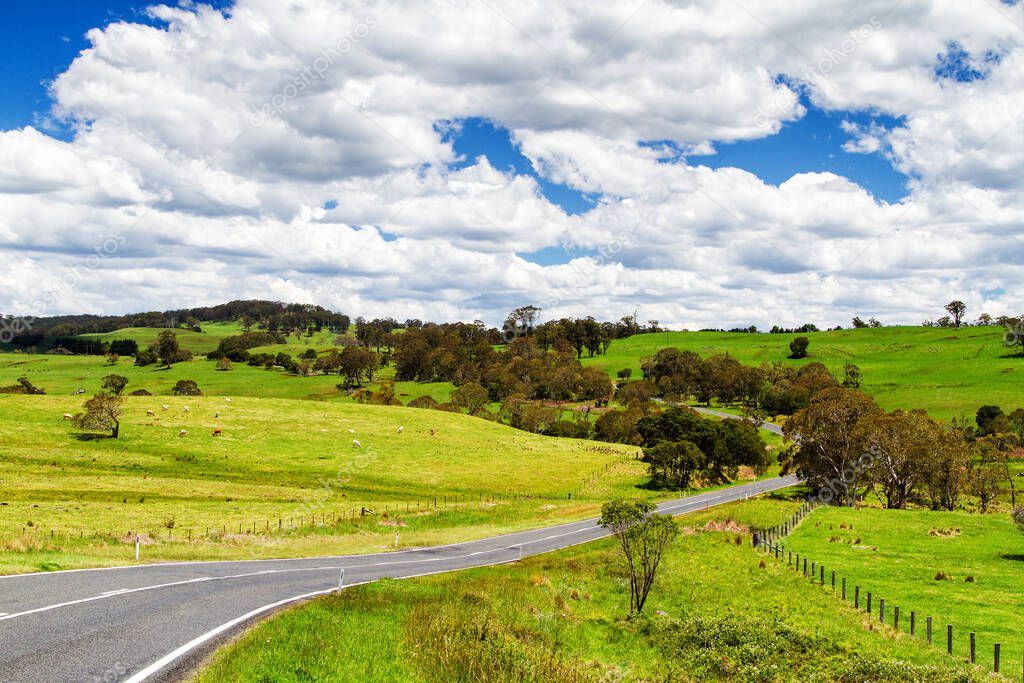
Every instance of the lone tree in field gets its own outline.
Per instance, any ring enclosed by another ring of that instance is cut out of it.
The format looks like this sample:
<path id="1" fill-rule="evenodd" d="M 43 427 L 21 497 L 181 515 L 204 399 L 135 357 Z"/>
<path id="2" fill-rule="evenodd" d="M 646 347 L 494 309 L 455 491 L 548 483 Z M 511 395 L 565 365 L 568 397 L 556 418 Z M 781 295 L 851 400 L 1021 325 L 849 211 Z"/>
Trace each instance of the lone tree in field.
<path id="1" fill-rule="evenodd" d="M 967 308 L 963 301 L 955 300 L 946 305 L 944 308 L 949 313 L 952 318 L 953 327 L 958 328 L 961 326 L 962 319 L 966 312 Z"/>
<path id="2" fill-rule="evenodd" d="M 1016 524 L 1018 528 L 1022 532 L 1024 532 L 1024 507 L 1017 507 L 1013 509 L 1011 515 L 1013 520 Z"/>
<path id="3" fill-rule="evenodd" d="M 191 360 L 192 356 L 190 351 L 181 349 L 178 342 L 176 334 L 170 330 L 163 330 L 158 336 L 156 343 L 150 349 L 159 359 L 163 366 L 168 367 L 177 362 Z M 136 361 L 138 365 L 138 355 Z"/>
<path id="4" fill-rule="evenodd" d="M 111 374 L 103 377 L 101 387 L 104 391 L 117 396 L 121 395 L 128 382 L 127 378 L 123 376 L 115 374 Z"/>
<path id="5" fill-rule="evenodd" d="M 71 422 L 78 428 L 90 430 L 110 430 L 112 438 L 117 438 L 119 434 L 119 420 L 122 410 L 123 398 L 117 395 L 103 394 L 97 394 L 84 404 L 84 412 L 76 414 Z"/>
<path id="6" fill-rule="evenodd" d="M 619 542 L 625 558 L 629 574 L 630 588 L 630 615 L 638 615 L 642 610 L 653 584 L 656 573 L 666 548 L 679 532 L 678 526 L 672 516 L 654 514 L 655 504 L 644 501 L 617 499 L 603 504 L 599 524 L 612 532 Z"/>
<path id="7" fill-rule="evenodd" d="M 790 358 L 798 359 L 807 357 L 807 350 L 809 346 L 809 339 L 806 337 L 800 336 L 802 337 L 797 337 L 790 342 L 789 346 L 791 353 Z"/>

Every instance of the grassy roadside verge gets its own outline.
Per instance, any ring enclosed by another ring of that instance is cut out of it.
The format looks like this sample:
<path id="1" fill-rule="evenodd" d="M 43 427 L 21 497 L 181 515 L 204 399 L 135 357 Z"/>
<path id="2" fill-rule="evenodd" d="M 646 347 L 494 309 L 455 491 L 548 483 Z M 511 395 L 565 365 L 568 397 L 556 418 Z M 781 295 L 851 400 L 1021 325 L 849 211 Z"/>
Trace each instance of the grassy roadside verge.
<path id="1" fill-rule="evenodd" d="M 601 541 L 508 565 L 403 581 L 388 581 L 356 587 L 275 616 L 216 654 L 198 681 L 472 681 L 595 681 L 688 680 L 955 681 L 985 680 L 984 672 L 963 665 L 918 641 L 881 628 L 851 608 L 840 606 L 830 592 L 809 584 L 750 550 L 745 524 L 769 525 L 788 516 L 797 503 L 773 495 L 681 518 L 686 531 L 667 557 L 643 619 L 625 620 L 624 573 L 612 541 Z"/>

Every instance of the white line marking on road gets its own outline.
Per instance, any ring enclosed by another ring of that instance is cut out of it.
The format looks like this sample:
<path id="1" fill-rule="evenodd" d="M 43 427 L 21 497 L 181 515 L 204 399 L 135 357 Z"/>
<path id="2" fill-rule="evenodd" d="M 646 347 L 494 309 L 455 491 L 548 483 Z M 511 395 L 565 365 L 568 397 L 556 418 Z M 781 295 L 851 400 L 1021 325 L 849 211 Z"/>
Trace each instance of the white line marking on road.
<path id="1" fill-rule="evenodd" d="M 179 581 L 127 589 L 117 589 L 92 596 L 31 609 L 11 614 L 0 614 L 0 621 L 5 621 L 21 617 L 85 603 L 136 593 L 184 585 L 213 581 L 251 577 L 259 574 L 316 571 L 325 568 L 290 568 L 292 569 L 273 570 L 269 572 L 260 572 L 230 575 L 219 577 L 201 577 Z"/>

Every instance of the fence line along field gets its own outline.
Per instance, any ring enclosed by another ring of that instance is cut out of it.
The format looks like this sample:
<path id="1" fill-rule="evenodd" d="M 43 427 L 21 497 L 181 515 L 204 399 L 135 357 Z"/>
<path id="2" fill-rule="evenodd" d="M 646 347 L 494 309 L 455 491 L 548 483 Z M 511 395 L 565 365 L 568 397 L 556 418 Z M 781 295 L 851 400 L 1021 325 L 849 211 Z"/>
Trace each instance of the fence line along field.
<path id="1" fill-rule="evenodd" d="M 128 531 L 138 530 L 152 547 L 143 550 L 145 558 L 216 558 L 295 555 L 370 550 L 392 545 L 396 530 L 402 544 L 433 544 L 478 537 L 590 515 L 607 497 L 636 489 L 646 478 L 635 447 L 537 436 L 477 418 L 439 411 L 363 405 L 239 397 L 126 397 L 119 439 L 79 430 L 63 416 L 79 411 L 84 397 L 0 395 L 0 439 L 5 444 L 0 456 L 0 572 L 125 562 Z M 263 534 L 279 524 L 286 533 L 291 519 L 307 520 L 319 516 L 317 527 L 300 533 Z M 366 508 L 367 514 L 337 528 L 321 524 Z"/>
<path id="2" fill-rule="evenodd" d="M 969 657 L 969 632 L 977 633 L 978 661 L 992 665 L 993 645 L 1000 642 L 1004 672 L 1019 673 L 1024 653 L 1024 633 L 1021 628 L 1021 586 L 1024 579 L 1024 539 L 1006 514 L 982 515 L 959 511 L 857 509 L 821 507 L 803 521 L 782 544 L 789 550 L 821 563 L 847 580 L 851 602 L 855 585 L 861 586 L 861 601 L 870 590 L 877 599 L 886 599 L 891 625 L 893 606 L 901 607 L 904 632 L 909 628 L 909 613 L 913 609 L 917 614 L 919 634 L 923 634 L 924 617 L 933 616 L 936 647 L 945 648 L 947 623 L 954 625 L 954 654 L 959 658 Z"/>

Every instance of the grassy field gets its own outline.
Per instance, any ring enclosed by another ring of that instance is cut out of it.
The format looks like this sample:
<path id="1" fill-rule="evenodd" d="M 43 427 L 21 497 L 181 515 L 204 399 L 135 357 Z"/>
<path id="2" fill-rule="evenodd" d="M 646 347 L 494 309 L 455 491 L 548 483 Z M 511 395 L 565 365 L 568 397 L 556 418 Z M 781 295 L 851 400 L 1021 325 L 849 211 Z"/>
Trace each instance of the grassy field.
<path id="1" fill-rule="evenodd" d="M 21 354 L 0 354 L 0 385 L 12 385 L 21 377 L 26 377 L 35 385 L 53 395 L 68 395 L 81 388 L 89 395 L 99 392 L 103 376 L 110 374 L 121 374 L 129 379 L 126 393 L 142 388 L 156 395 L 169 395 L 172 387 L 179 379 L 193 379 L 205 394 L 221 396 L 253 396 L 277 398 L 351 400 L 337 385 L 342 380 L 337 375 L 304 377 L 288 374 L 281 370 L 269 370 L 236 362 L 230 371 L 218 371 L 215 363 L 201 358 L 177 364 L 168 369 L 154 366 L 135 367 L 131 358 L 120 359 L 116 365 L 109 365 L 104 357 Z M 449 383 L 400 382 L 395 385 L 398 396 L 405 403 L 420 395 L 430 395 L 439 401 L 446 401 L 454 387 Z M 393 375 L 392 369 L 380 373 L 385 377 Z M 376 384 L 366 385 L 374 389 Z"/>
<path id="2" fill-rule="evenodd" d="M 624 620 L 628 597 L 622 563 L 613 542 L 603 541 L 507 565 L 431 577 L 358 586 L 277 615 L 216 654 L 199 681 L 276 681 L 343 680 L 416 682 L 467 681 L 693 681 L 715 679 L 751 681 L 962 681 L 986 679 L 982 670 L 970 668 L 915 639 L 879 627 L 831 595 L 772 562 L 766 562 L 750 547 L 744 524 L 770 525 L 784 520 L 797 504 L 780 498 L 754 500 L 679 519 L 685 532 L 667 555 L 642 619 Z"/>
<path id="3" fill-rule="evenodd" d="M 184 329 L 174 329 L 180 347 L 198 354 L 203 354 L 216 349 L 221 339 L 230 336 L 240 334 L 242 330 L 240 323 L 228 322 L 224 323 L 211 323 L 201 326 L 202 332 L 195 332 Z M 154 343 L 164 328 L 156 328 L 141 327 L 137 328 L 123 328 L 109 333 L 92 333 L 79 335 L 83 338 L 92 339 L 108 342 L 125 339 L 133 339 L 137 342 L 140 349 L 146 348 Z"/>
<path id="4" fill-rule="evenodd" d="M 100 438 L 81 433 L 61 416 L 79 410 L 82 397 L 0 395 L 0 539 L 0 572 L 123 562 L 128 559 L 127 532 L 140 529 L 154 543 L 144 554 L 148 559 L 292 556 L 329 552 L 381 550 L 399 529 L 403 545 L 444 543 L 587 516 L 608 496 L 624 493 L 647 494 L 635 487 L 646 480 L 645 467 L 635 459 L 637 448 L 537 436 L 481 419 L 438 411 L 333 403 L 235 397 L 129 397 L 126 402 L 120 439 Z M 365 506 L 377 514 L 335 526 Z"/>
<path id="5" fill-rule="evenodd" d="M 936 417 L 973 416 L 978 407 L 985 404 L 999 405 L 1008 412 L 1024 404 L 1024 358 L 1012 356 L 1013 350 L 1002 344 L 1004 330 L 999 327 L 969 327 L 957 329 L 917 327 L 886 327 L 813 333 L 808 335 L 689 332 L 671 332 L 641 335 L 612 342 L 607 355 L 583 360 L 584 364 L 605 368 L 612 374 L 623 368 L 632 368 L 638 378 L 641 359 L 667 347 L 692 350 L 704 357 L 725 352 L 746 364 L 780 361 L 795 365 L 819 360 L 841 379 L 844 363 L 858 364 L 863 374 L 862 389 L 873 396 L 883 408 L 924 408 Z M 789 342 L 796 336 L 809 336 L 809 359 L 787 360 Z"/>
<path id="6" fill-rule="evenodd" d="M 979 515 L 959 512 L 901 511 L 862 509 L 820 508 L 804 521 L 786 543 L 795 550 L 848 578 L 852 598 L 852 585 L 861 585 L 862 601 L 867 590 L 886 600 L 889 623 L 894 605 L 901 606 L 901 630 L 909 629 L 909 610 L 915 610 L 923 633 L 925 616 L 933 616 L 937 641 L 945 648 L 946 624 L 953 624 L 955 652 L 961 659 L 967 656 L 969 631 L 976 631 L 979 660 L 991 666 L 994 642 L 1001 642 L 1004 671 L 1014 672 L 1019 680 L 1024 654 L 1024 622 L 1020 621 L 1024 604 L 1024 535 L 1018 532 L 1006 514 Z M 940 571 L 950 578 L 935 580 Z"/>

